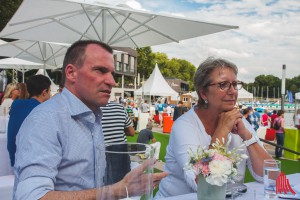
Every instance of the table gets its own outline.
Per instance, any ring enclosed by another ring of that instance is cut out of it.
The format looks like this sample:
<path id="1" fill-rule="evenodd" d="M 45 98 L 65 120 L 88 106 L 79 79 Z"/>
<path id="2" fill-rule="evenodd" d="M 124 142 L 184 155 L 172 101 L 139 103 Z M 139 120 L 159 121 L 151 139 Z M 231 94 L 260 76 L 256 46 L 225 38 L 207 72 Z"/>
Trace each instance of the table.
<path id="1" fill-rule="evenodd" d="M 10 160 L 8 151 L 7 150 L 7 135 L 5 134 L 0 134 L 0 176 L 13 175 L 13 170 L 10 164 Z"/>
<path id="2" fill-rule="evenodd" d="M 0 199 L 3 200 L 12 200 L 13 191 L 14 179 L 14 175 L 10 175 L 8 176 L 4 176 L 0 177 Z"/>
<path id="3" fill-rule="evenodd" d="M 264 199 L 264 188 L 262 183 L 254 182 L 250 182 L 252 183 L 246 183 L 245 185 L 253 191 L 255 190 L 256 194 L 256 200 Z M 162 199 L 169 200 L 197 200 L 197 194 L 195 193 L 192 193 L 188 194 L 164 198 Z M 289 180 L 291 185 L 298 184 L 299 184 L 300 177 L 300 173 L 294 173 L 296 174 L 287 175 L 287 177 Z M 236 198 L 236 200 L 249 199 L 254 199 L 252 198 L 251 198 L 251 194 L 247 192 L 247 193 L 244 194 Z M 281 200 L 283 199 L 277 198 L 273 199 L 274 200 Z"/>

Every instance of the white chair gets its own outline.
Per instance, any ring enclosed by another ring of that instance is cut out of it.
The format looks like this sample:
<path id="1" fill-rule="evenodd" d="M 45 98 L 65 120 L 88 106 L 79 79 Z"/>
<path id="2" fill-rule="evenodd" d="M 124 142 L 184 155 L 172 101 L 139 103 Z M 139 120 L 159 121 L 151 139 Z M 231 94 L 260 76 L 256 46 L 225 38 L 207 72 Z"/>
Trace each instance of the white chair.
<path id="1" fill-rule="evenodd" d="M 0 199 L 3 200 L 12 200 L 13 195 L 14 179 L 14 175 L 10 175 L 8 176 L 1 176 L 0 179 Z"/>

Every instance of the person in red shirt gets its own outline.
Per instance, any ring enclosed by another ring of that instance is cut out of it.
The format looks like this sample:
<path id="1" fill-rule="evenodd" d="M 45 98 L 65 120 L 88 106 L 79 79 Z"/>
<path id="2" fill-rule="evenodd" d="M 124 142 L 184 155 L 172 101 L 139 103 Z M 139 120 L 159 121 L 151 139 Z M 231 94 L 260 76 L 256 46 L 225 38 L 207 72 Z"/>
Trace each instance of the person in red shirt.
<path id="1" fill-rule="evenodd" d="M 270 119 L 268 115 L 268 110 L 266 109 L 264 109 L 264 115 L 263 113 L 261 122 L 262 126 L 266 127 L 267 125 L 268 127 L 268 121 L 270 121 Z"/>
<path id="2" fill-rule="evenodd" d="M 273 114 L 270 116 L 271 120 L 271 128 L 273 128 L 274 120 L 278 117 L 277 112 L 277 110 L 273 110 Z"/>

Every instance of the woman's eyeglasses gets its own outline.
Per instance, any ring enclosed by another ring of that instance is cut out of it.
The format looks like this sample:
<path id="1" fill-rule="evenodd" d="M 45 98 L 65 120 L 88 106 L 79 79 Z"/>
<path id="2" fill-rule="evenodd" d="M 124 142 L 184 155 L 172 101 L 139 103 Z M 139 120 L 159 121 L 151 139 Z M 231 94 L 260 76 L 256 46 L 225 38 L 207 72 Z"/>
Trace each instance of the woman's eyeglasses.
<path id="1" fill-rule="evenodd" d="M 235 90 L 240 90 L 243 86 L 243 82 L 239 81 L 235 81 L 231 83 L 227 81 L 224 81 L 219 83 L 208 84 L 207 87 L 209 86 L 218 85 L 218 86 L 221 90 L 226 91 L 230 89 L 232 85 Z"/>

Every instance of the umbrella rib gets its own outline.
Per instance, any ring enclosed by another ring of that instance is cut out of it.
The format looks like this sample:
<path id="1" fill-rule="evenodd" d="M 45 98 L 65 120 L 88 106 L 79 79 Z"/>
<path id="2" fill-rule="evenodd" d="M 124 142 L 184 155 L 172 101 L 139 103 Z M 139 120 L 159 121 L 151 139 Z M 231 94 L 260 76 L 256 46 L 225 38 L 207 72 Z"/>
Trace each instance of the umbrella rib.
<path id="1" fill-rule="evenodd" d="M 92 26 L 94 30 L 100 41 L 102 41 L 101 37 L 98 33 L 94 25 L 94 22 L 101 13 L 102 11 L 101 9 L 100 13 L 95 17 L 94 21 L 91 20 L 87 11 L 83 5 L 84 4 L 80 4 L 86 16 L 90 22 L 90 24 L 85 31 L 81 35 L 80 39 L 82 39 L 85 34 L 87 33 L 88 29 Z"/>
<path id="2" fill-rule="evenodd" d="M 108 11 L 112 17 L 119 25 L 119 26 L 108 41 L 107 43 L 109 44 L 110 42 L 115 36 L 119 31 L 121 28 L 123 29 L 126 34 L 126 31 L 123 27 L 123 25 L 131 15 L 133 13 L 130 13 L 126 16 L 121 24 L 119 23 L 113 14 L 109 11 Z M 128 35 L 130 39 L 135 45 L 137 47 L 138 47 L 136 43 L 132 40 L 130 36 Z"/>
<path id="3" fill-rule="evenodd" d="M 155 19 L 157 16 L 152 15 L 149 19 L 142 23 L 135 19 L 131 17 L 129 17 L 129 19 L 139 24 L 139 25 L 132 29 L 133 30 L 128 31 L 128 34 L 134 31 L 140 27 L 143 26 L 150 30 L 155 32 L 162 36 L 171 40 L 175 42 L 179 43 L 179 41 L 175 39 L 170 36 L 163 33 L 145 24 Z M 125 33 L 124 35 L 118 38 L 119 39 L 120 39 L 126 36 Z M 124 16 L 124 14 L 117 12 L 119 14 Z M 117 40 L 115 40 L 111 43 L 113 43 Z"/>
<path id="4" fill-rule="evenodd" d="M 17 43 L 14 42 L 10 43 L 10 44 L 20 50 L 22 51 L 13 57 L 18 57 L 23 53 L 25 52 L 26 53 L 39 60 L 40 62 L 41 60 L 41 59 L 28 51 L 28 49 L 29 49 L 36 43 L 34 43 L 27 48 L 25 48 L 25 49 L 18 46 Z M 15 41 L 18 42 L 20 41 Z"/>

